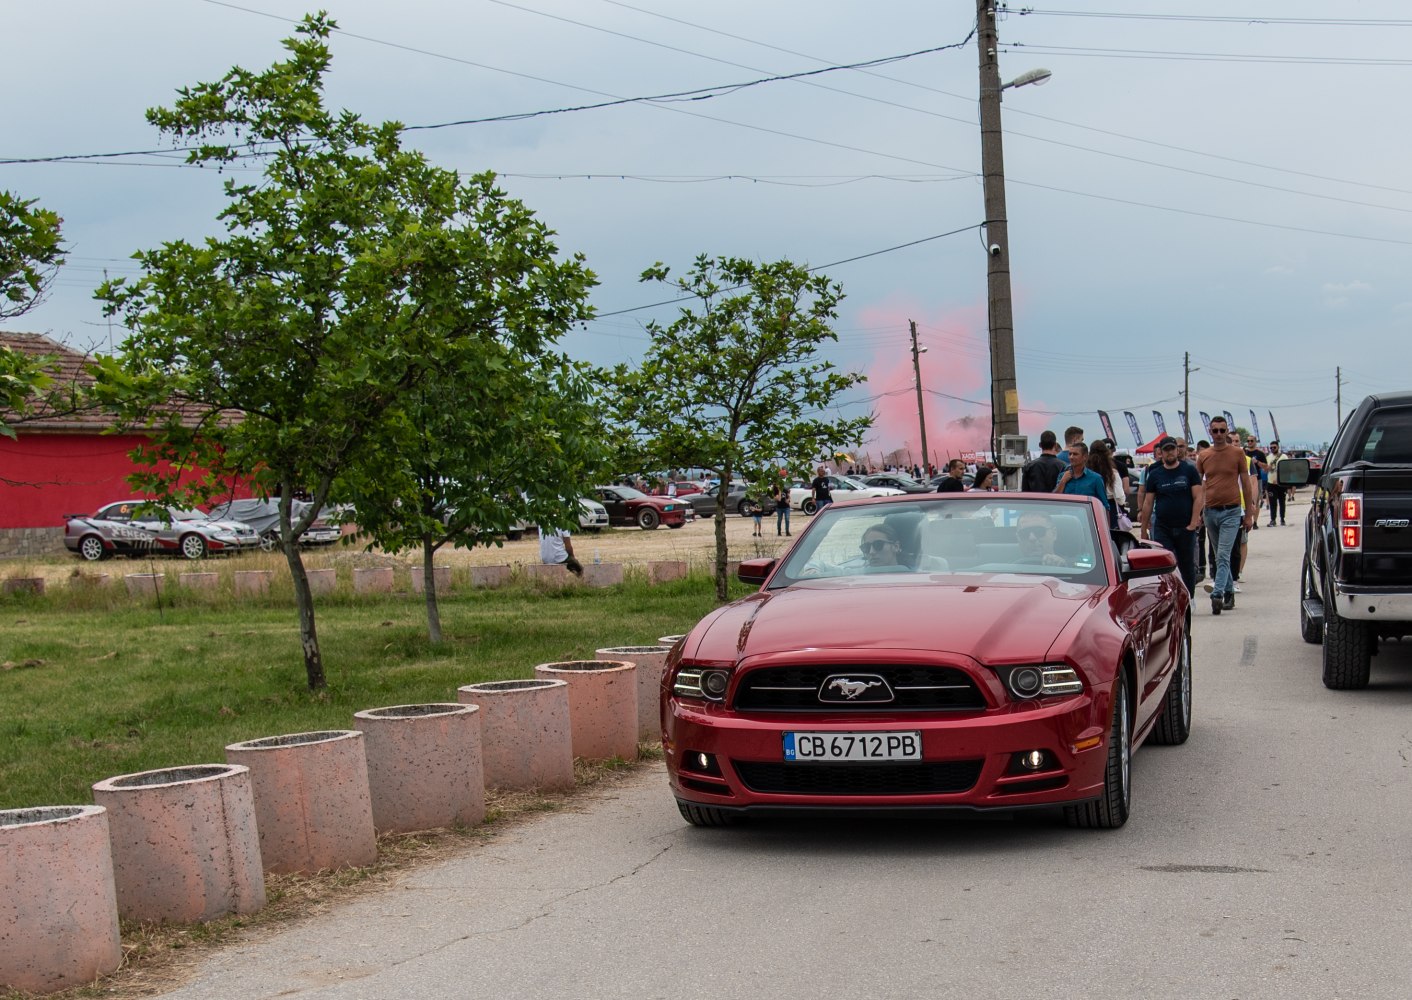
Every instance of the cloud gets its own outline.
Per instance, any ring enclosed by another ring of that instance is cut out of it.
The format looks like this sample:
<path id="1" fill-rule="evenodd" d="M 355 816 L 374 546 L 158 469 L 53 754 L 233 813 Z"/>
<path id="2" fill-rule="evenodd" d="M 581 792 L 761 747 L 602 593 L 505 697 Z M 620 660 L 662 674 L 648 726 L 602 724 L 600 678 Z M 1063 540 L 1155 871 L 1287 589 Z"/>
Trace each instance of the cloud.
<path id="1" fill-rule="evenodd" d="M 1325 283 L 1320 290 L 1326 295 L 1338 295 L 1346 293 L 1359 293 L 1372 291 L 1373 285 L 1356 279 L 1346 283 Z"/>

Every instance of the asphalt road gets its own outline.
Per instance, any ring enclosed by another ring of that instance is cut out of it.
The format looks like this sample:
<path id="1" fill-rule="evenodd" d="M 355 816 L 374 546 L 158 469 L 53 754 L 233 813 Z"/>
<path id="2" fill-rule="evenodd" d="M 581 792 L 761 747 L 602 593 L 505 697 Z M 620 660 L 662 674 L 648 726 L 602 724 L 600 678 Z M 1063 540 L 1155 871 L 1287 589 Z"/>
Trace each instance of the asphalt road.
<path id="1" fill-rule="evenodd" d="M 457 860 L 414 872 L 396 887 L 212 957 L 173 998 L 320 997 L 808 998 L 1405 997 L 1412 995 L 1412 945 L 1408 935 L 1412 817 L 1412 648 L 1384 647 L 1367 692 L 1335 693 L 1320 685 L 1318 648 L 1300 642 L 1296 602 L 1303 504 L 1289 527 L 1255 531 L 1238 608 L 1215 619 L 1199 600 L 1194 625 L 1195 721 L 1186 746 L 1144 748 L 1134 760 L 1135 815 L 1120 832 L 1072 831 L 1047 818 L 773 823 L 723 830 L 693 830 L 680 821 L 659 767 L 646 768 L 620 788 L 512 831 Z"/>

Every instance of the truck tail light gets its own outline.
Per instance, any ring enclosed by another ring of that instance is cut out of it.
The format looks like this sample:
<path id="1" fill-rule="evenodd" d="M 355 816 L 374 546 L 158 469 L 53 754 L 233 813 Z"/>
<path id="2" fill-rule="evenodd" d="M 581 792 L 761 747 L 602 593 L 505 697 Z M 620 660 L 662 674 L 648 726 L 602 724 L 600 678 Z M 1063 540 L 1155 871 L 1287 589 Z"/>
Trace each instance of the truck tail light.
<path id="1" fill-rule="evenodd" d="M 1338 527 L 1341 550 L 1345 552 L 1361 552 L 1362 500 L 1361 495 L 1345 495 L 1339 499 L 1339 522 Z"/>

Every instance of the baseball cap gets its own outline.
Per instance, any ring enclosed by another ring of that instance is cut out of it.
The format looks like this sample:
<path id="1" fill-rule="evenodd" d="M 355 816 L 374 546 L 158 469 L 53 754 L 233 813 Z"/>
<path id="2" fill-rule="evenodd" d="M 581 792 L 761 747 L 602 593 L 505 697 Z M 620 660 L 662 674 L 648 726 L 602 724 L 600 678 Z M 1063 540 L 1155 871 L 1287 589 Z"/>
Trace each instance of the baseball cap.
<path id="1" fill-rule="evenodd" d="M 1179 443 L 1174 437 L 1168 436 L 1161 439 L 1158 444 L 1158 450 L 1168 447 L 1176 447 Z"/>

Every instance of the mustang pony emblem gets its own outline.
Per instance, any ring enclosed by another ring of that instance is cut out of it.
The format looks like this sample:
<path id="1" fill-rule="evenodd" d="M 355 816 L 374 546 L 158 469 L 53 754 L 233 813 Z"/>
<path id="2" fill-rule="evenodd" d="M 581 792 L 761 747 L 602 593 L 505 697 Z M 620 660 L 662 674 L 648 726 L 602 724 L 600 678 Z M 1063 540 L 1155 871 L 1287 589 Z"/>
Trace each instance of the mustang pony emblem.
<path id="1" fill-rule="evenodd" d="M 864 681 L 845 678 L 836 678 L 827 685 L 828 689 L 837 689 L 846 699 L 851 700 L 855 699 L 869 689 L 881 685 L 882 681 Z"/>

